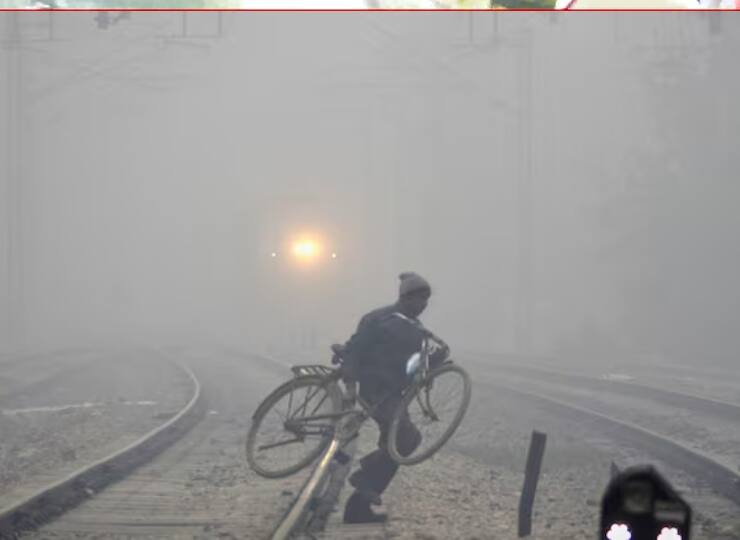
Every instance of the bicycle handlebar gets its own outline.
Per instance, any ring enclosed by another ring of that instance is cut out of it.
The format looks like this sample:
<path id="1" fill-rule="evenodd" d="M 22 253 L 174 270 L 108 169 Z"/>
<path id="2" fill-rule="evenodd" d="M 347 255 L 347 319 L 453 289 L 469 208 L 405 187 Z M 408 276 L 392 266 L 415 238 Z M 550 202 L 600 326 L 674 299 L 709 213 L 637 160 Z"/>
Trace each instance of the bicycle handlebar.
<path id="1" fill-rule="evenodd" d="M 425 333 L 426 333 L 428 338 L 440 345 L 441 347 L 449 349 L 449 347 L 445 341 L 440 338 L 430 331 L 425 329 L 424 328 Z"/>

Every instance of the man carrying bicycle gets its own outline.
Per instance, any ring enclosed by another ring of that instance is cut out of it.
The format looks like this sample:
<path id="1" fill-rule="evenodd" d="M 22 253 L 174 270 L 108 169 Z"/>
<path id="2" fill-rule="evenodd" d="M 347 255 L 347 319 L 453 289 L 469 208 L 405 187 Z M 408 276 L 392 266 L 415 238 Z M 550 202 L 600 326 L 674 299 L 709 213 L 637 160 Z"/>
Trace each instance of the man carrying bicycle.
<path id="1" fill-rule="evenodd" d="M 420 350 L 426 334 L 418 319 L 427 306 L 431 293 L 431 287 L 426 280 L 417 274 L 409 272 L 400 275 L 399 297 L 396 303 L 370 312 L 362 318 L 355 333 L 346 344 L 342 351 L 343 365 L 343 378 L 349 395 L 353 396 L 358 382 L 360 396 L 375 408 L 372 415 L 380 430 L 378 448 L 360 460 L 360 468 L 350 476 L 349 481 L 355 490 L 345 506 L 344 519 L 346 523 L 382 522 L 386 520 L 386 515 L 372 512 L 370 504 L 381 504 L 380 497 L 395 475 L 399 466 L 387 452 L 388 434 L 392 417 L 400 402 L 402 392 L 408 382 L 406 363 L 412 355 Z M 410 455 L 421 444 L 421 434 L 405 413 L 398 430 L 398 450 L 403 455 Z M 435 352 L 430 359 L 432 365 L 440 363 L 449 355 L 449 349 L 445 346 Z"/>

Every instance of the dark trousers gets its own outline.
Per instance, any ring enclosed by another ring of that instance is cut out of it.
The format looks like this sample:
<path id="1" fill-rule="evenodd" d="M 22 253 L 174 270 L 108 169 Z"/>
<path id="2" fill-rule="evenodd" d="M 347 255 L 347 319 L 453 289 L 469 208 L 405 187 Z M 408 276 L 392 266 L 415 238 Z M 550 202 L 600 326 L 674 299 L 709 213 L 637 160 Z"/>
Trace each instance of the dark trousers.
<path id="1" fill-rule="evenodd" d="M 354 475 L 357 480 L 355 484 L 359 489 L 372 491 L 380 495 L 388 486 L 398 470 L 399 465 L 391 459 L 387 451 L 388 435 L 393 416 L 400 402 L 400 395 L 395 395 L 388 397 L 370 387 L 364 390 L 361 386 L 361 396 L 371 403 L 379 403 L 373 414 L 373 419 L 377 422 L 380 432 L 377 449 L 360 459 L 360 470 Z M 400 422 L 397 436 L 398 450 L 404 456 L 411 454 L 421 443 L 421 434 L 408 417 L 408 413 L 405 410 Z"/>

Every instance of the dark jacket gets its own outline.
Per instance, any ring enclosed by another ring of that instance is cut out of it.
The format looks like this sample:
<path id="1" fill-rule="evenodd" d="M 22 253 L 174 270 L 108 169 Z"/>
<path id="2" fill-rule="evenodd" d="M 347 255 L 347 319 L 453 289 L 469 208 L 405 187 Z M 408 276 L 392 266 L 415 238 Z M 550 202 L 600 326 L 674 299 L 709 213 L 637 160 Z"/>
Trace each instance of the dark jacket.
<path id="1" fill-rule="evenodd" d="M 362 317 L 355 333 L 345 345 L 344 360 L 345 379 L 360 381 L 360 388 L 379 385 L 390 391 L 399 391 L 406 385 L 406 362 L 415 352 L 420 351 L 424 335 L 421 329 L 415 326 L 412 321 L 406 320 L 394 314 L 398 311 L 398 306 L 394 304 L 374 310 Z"/>

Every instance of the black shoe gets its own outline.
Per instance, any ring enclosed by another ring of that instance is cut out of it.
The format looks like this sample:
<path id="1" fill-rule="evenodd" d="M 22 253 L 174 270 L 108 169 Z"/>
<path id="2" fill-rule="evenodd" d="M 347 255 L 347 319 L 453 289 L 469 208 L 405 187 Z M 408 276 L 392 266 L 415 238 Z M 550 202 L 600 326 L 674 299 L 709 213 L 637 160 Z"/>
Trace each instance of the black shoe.
<path id="1" fill-rule="evenodd" d="M 344 513 L 344 523 L 352 524 L 367 523 L 382 523 L 387 521 L 387 514 L 375 514 L 370 508 L 369 502 L 361 493 L 356 491 L 352 495 L 347 502 Z"/>
<path id="2" fill-rule="evenodd" d="M 348 480 L 351 486 L 355 488 L 356 493 L 373 505 L 382 505 L 382 500 L 379 494 L 373 490 L 368 488 L 364 484 L 363 470 L 359 469 L 350 475 Z"/>
<path id="3" fill-rule="evenodd" d="M 361 516 L 352 516 L 348 519 L 346 516 L 344 522 L 346 524 L 353 524 L 376 523 L 383 523 L 387 522 L 387 515 L 383 513 L 375 513 L 371 510 L 369 510 L 368 513 Z"/>

